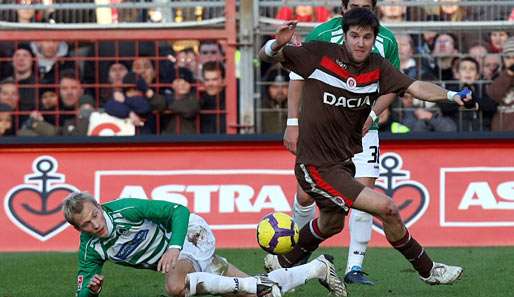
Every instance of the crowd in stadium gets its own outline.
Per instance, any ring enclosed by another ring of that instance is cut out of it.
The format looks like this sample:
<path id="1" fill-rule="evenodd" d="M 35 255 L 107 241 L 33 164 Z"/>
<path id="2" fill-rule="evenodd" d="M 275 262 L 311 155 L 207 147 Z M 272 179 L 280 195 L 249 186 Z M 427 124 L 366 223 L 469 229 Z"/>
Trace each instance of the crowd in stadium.
<path id="1" fill-rule="evenodd" d="M 58 41 L 4 42 L 0 45 L 0 135 L 46 136 L 65 135 L 88 135 L 89 118 L 92 112 L 102 112 L 116 118 L 127 119 L 135 126 L 137 134 L 173 134 L 226 133 L 225 84 L 238 84 L 234 81 L 225 81 L 224 46 L 215 40 L 182 40 L 177 42 L 100 41 L 91 43 Z M 425 32 L 419 34 L 395 33 L 399 47 L 400 69 L 413 78 L 439 82 L 450 90 L 458 90 L 465 85 L 470 87 L 480 104 L 481 111 L 466 111 L 450 104 L 429 104 L 408 96 L 400 97 L 381 117 L 381 130 L 396 133 L 423 131 L 453 132 L 462 131 L 497 131 L 514 130 L 512 119 L 514 98 L 514 38 L 509 30 L 499 29 L 498 31 L 445 33 Z M 257 133 L 282 133 L 287 116 L 288 71 L 278 65 L 261 65 L 261 76 L 258 80 L 262 97 L 256 102 L 257 120 L 260 124 Z M 485 10 L 474 10 L 452 5 L 444 5 L 428 8 L 382 5 L 378 12 L 382 21 L 389 23 L 420 20 L 445 21 L 479 20 L 483 18 L 514 21 L 514 10 L 490 14 Z M 322 22 L 339 13 L 337 9 L 309 6 L 285 7 L 275 10 L 272 17 L 282 20 L 295 19 L 304 22 Z M 21 23 L 32 22 L 51 22 L 63 19 L 57 12 L 50 13 L 21 8 L 10 19 Z M 149 10 L 141 21 L 151 20 L 152 14 Z M 120 20 L 131 18 L 120 16 Z M 206 9 L 200 18 L 205 17 Z"/>

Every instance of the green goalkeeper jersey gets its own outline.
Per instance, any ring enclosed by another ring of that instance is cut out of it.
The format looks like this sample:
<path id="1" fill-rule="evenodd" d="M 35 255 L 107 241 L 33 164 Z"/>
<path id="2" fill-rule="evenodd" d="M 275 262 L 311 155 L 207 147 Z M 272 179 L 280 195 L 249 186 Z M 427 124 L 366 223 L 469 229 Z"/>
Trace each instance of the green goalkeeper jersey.
<path id="1" fill-rule="evenodd" d="M 77 297 L 96 296 L 86 286 L 95 274 L 100 274 L 105 261 L 109 260 L 117 264 L 138 268 L 156 269 L 157 263 L 166 250 L 170 247 L 182 248 L 188 229 L 189 211 L 186 207 L 173 203 L 164 201 L 124 198 L 105 203 L 102 207 L 109 232 L 109 238 L 101 238 L 82 232 L 80 238 L 80 243 Z"/>
<path id="2" fill-rule="evenodd" d="M 306 42 L 313 41 L 323 41 L 332 43 L 341 44 L 344 42 L 344 35 L 342 26 L 344 21 L 342 17 L 335 17 L 328 21 L 317 26 L 314 30 L 309 33 L 305 40 Z M 376 38 L 372 51 L 379 54 L 386 59 L 397 69 L 399 69 L 400 65 L 398 45 L 393 33 L 384 26 L 380 25 L 378 35 Z M 370 130 L 378 130 L 378 118 L 373 124 Z"/>

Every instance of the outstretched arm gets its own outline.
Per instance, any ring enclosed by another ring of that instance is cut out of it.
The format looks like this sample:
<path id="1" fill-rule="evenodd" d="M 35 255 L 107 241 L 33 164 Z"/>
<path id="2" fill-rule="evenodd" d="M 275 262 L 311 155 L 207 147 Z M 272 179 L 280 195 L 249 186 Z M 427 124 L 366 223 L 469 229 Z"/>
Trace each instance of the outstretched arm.
<path id="1" fill-rule="evenodd" d="M 477 108 L 478 106 L 476 102 L 472 98 L 470 89 L 465 88 L 459 92 L 449 91 L 435 84 L 429 82 L 421 81 L 416 81 L 408 87 L 407 92 L 411 94 L 416 98 L 426 101 L 430 101 L 434 102 L 439 101 L 455 101 L 458 105 L 467 107 L 468 108 Z"/>
<path id="2" fill-rule="evenodd" d="M 295 32 L 296 25 L 296 21 L 292 21 L 287 23 L 279 28 L 276 35 L 276 39 L 269 40 L 261 49 L 259 52 L 259 58 L 266 62 L 273 63 L 286 61 L 281 50 L 292 38 Z"/>

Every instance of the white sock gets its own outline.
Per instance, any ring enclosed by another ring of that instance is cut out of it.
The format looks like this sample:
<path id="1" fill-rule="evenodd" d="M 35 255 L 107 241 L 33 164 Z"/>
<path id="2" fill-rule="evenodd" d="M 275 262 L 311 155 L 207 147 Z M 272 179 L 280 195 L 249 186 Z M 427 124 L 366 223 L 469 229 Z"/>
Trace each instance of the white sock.
<path id="1" fill-rule="evenodd" d="M 295 197 L 293 205 L 293 219 L 300 229 L 304 226 L 315 217 L 316 213 L 316 204 L 314 203 L 310 204 L 312 205 L 304 206 L 300 205 L 297 200 L 297 195 L 295 195 Z"/>
<path id="2" fill-rule="evenodd" d="M 284 268 L 275 270 L 269 273 L 268 274 L 269 279 L 279 284 L 282 293 L 284 294 L 295 288 L 305 284 L 307 280 L 314 279 L 320 279 L 324 278 L 325 264 L 317 260 L 313 260 L 305 264 L 289 268 Z"/>
<path id="3" fill-rule="evenodd" d="M 345 274 L 349 272 L 353 266 L 357 266 L 362 267 L 365 254 L 367 250 L 368 244 L 371 238 L 372 228 L 372 215 L 362 211 L 356 209 L 352 209 L 350 216 L 350 222 L 349 226 L 350 232 L 350 243 L 348 253 L 348 257 L 347 266 Z"/>
<path id="4" fill-rule="evenodd" d="M 243 278 L 239 277 L 227 277 L 204 272 L 197 272 L 193 273 L 188 274 L 191 295 L 200 294 L 218 294 L 241 293 L 256 294 L 257 286 L 257 280 L 253 277 L 247 277 Z"/>

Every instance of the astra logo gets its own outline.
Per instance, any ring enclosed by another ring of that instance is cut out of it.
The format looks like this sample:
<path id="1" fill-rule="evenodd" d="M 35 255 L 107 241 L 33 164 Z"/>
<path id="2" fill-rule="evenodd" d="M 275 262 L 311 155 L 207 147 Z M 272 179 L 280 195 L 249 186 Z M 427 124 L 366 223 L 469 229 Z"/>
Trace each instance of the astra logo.
<path id="1" fill-rule="evenodd" d="M 347 98 L 343 96 L 339 97 L 327 92 L 324 92 L 323 97 L 323 103 L 335 106 L 339 106 L 347 108 L 356 108 L 366 106 L 371 106 L 369 95 L 363 98 Z"/>

